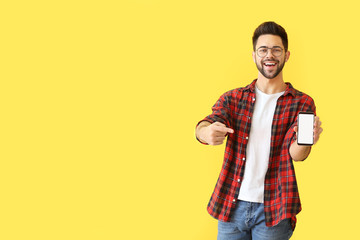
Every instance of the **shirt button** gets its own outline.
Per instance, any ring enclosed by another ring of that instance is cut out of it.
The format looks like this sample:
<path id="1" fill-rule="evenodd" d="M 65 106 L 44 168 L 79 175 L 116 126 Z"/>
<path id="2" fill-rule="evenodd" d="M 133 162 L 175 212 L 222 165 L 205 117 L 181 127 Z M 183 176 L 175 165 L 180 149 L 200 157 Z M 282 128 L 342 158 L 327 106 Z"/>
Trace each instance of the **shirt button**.
<path id="1" fill-rule="evenodd" d="M 233 202 L 237 201 L 235 200 L 237 199 L 233 199 Z"/>
<path id="2" fill-rule="evenodd" d="M 245 157 L 242 159 L 245 160 Z"/>
<path id="3" fill-rule="evenodd" d="M 240 179 L 238 179 L 237 182 L 240 182 Z"/>
<path id="4" fill-rule="evenodd" d="M 254 101 L 255 101 L 255 98 L 251 99 Z"/>
<path id="5" fill-rule="evenodd" d="M 247 136 L 246 139 L 249 139 Z"/>

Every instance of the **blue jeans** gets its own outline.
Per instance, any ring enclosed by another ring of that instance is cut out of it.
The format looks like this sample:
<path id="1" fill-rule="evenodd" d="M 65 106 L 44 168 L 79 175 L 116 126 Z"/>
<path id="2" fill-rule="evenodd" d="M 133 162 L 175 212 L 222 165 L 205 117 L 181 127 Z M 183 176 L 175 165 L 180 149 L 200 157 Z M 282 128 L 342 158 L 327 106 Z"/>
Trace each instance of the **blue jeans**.
<path id="1" fill-rule="evenodd" d="M 218 221 L 218 240 L 289 240 L 293 233 L 291 225 L 290 219 L 285 219 L 275 226 L 271 227 L 266 227 L 265 222 L 264 205 L 261 203 L 248 202 L 239 200 L 236 204 L 236 208 L 233 213 L 231 218 L 231 222 L 226 222 Z"/>

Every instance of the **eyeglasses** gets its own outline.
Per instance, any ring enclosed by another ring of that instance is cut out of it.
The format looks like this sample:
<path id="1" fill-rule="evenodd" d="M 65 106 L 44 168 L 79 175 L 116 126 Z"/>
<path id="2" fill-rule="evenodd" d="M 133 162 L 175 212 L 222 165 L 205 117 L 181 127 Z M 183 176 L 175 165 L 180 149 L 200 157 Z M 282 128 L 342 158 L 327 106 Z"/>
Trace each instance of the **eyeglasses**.
<path id="1" fill-rule="evenodd" d="M 275 47 L 271 48 L 265 47 L 259 47 L 256 52 L 257 52 L 257 55 L 261 58 L 265 57 L 268 53 L 269 48 L 270 49 L 273 56 L 278 57 L 280 57 L 282 55 L 283 51 L 284 50 L 280 47 Z"/>

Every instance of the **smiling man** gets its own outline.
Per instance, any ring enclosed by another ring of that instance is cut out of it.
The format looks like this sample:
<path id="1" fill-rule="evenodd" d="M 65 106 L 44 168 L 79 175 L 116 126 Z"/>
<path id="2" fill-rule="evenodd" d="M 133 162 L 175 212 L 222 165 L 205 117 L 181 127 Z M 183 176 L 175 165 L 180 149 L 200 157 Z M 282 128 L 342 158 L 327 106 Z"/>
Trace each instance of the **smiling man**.
<path id="1" fill-rule="evenodd" d="M 196 137 L 202 144 L 219 145 L 227 138 L 223 165 L 217 182 L 207 208 L 209 213 L 218 220 L 218 240 L 252 239 L 257 240 L 279 240 L 288 239 L 292 236 L 296 222 L 296 215 L 301 211 L 301 207 L 293 161 L 304 161 L 312 150 L 310 146 L 298 145 L 296 140 L 297 126 L 297 117 L 299 112 L 316 112 L 315 105 L 313 99 L 307 95 L 297 90 L 289 82 L 284 82 L 282 70 L 290 56 L 286 31 L 279 25 L 273 22 L 265 22 L 256 29 L 253 36 L 253 59 L 259 71 L 257 79 L 247 86 L 229 91 L 222 95 L 212 108 L 212 113 L 199 122 L 196 127 Z M 314 130 L 314 143 L 318 142 L 322 129 L 319 117 L 315 117 Z"/>

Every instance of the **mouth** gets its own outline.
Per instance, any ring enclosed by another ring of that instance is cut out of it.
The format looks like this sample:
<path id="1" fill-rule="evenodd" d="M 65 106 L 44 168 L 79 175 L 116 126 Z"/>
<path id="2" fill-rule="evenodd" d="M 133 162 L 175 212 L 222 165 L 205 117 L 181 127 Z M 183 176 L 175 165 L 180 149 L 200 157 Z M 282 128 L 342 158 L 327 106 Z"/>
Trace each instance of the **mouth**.
<path id="1" fill-rule="evenodd" d="M 263 65 L 265 68 L 266 69 L 270 69 L 268 70 L 273 69 L 276 67 L 277 63 L 278 62 L 264 62 Z"/>

